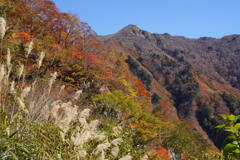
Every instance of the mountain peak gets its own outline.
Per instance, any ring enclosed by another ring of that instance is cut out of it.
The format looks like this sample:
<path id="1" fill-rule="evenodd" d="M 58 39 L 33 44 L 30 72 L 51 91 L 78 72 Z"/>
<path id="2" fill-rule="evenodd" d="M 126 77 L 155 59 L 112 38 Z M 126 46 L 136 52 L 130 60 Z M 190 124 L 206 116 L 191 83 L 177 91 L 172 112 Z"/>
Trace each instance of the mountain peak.
<path id="1" fill-rule="evenodd" d="M 135 25 L 131 24 L 126 26 L 117 33 L 135 33 L 141 31 L 141 29 Z"/>
<path id="2" fill-rule="evenodd" d="M 133 24 L 130 24 L 126 26 L 122 29 L 141 29 L 139 27 Z"/>

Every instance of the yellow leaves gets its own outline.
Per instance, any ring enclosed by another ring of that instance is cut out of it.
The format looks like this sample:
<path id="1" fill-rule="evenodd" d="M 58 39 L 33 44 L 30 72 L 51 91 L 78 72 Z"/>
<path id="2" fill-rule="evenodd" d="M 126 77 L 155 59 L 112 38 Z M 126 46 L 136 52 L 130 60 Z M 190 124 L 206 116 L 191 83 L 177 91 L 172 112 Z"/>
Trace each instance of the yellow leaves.
<path id="1" fill-rule="evenodd" d="M 153 149 L 152 149 L 148 151 L 148 154 L 154 156 L 157 154 L 157 151 Z"/>
<path id="2" fill-rule="evenodd" d="M 65 59 L 67 55 L 66 54 L 62 52 L 57 52 L 59 53 L 54 53 L 55 58 L 60 59 Z"/>
<path id="3" fill-rule="evenodd" d="M 71 75 L 75 77 L 78 76 L 82 75 L 82 73 L 80 72 L 73 72 Z"/>
<path id="4" fill-rule="evenodd" d="M 11 36 L 11 38 L 15 40 L 15 39 L 19 38 L 18 37 L 17 33 L 12 33 Z"/>
<path id="5" fill-rule="evenodd" d="M 139 134 L 138 136 L 141 141 L 147 141 L 151 139 L 154 139 L 157 135 L 156 129 L 153 125 L 152 123 L 147 122 L 143 120 L 138 120 L 140 121 L 136 121 L 132 124 L 128 125 L 128 127 L 135 131 Z"/>
<path id="6" fill-rule="evenodd" d="M 79 70 L 83 70 L 83 67 L 78 64 L 74 64 L 72 67 L 73 67 L 73 69 L 81 71 Z"/>
<path id="7" fill-rule="evenodd" d="M 119 80 L 126 88 L 129 93 L 129 96 L 132 98 L 136 98 L 137 96 L 137 91 L 134 89 L 133 89 L 132 85 L 128 82 L 122 77 L 120 78 L 119 79 Z"/>
<path id="8" fill-rule="evenodd" d="M 148 127 L 152 125 L 152 124 L 142 120 L 135 122 L 138 124 L 144 125 L 142 126 L 147 126 Z"/>
<path id="9" fill-rule="evenodd" d="M 118 57 L 116 55 L 114 50 L 111 50 L 108 55 L 109 55 L 109 57 L 114 61 L 112 62 L 116 62 L 118 59 Z"/>

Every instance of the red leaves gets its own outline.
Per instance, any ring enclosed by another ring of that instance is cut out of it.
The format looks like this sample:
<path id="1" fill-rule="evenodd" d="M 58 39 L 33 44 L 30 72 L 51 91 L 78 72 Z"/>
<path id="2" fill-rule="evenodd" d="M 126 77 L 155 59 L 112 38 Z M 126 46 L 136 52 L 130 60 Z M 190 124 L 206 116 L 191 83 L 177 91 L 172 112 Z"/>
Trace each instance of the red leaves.
<path id="1" fill-rule="evenodd" d="M 93 61 L 95 62 L 99 60 L 98 56 L 94 54 L 90 54 L 79 51 L 72 51 L 71 53 L 75 58 L 79 59 L 88 58 Z"/>
<path id="2" fill-rule="evenodd" d="M 93 60 L 97 60 L 98 59 L 97 55 L 93 54 L 85 54 L 85 57 L 87 57 Z"/>
<path id="3" fill-rule="evenodd" d="M 35 38 L 33 36 L 26 32 L 19 32 L 18 35 L 18 37 L 24 41 L 25 43 L 31 41 L 35 40 Z"/>
<path id="4" fill-rule="evenodd" d="M 149 92 L 146 90 L 144 85 L 143 82 L 139 81 L 141 80 L 136 80 L 135 83 L 136 87 L 137 85 L 137 90 L 138 94 L 144 96 L 145 94 L 145 96 L 149 95 Z"/>
<path id="5" fill-rule="evenodd" d="M 140 80 L 136 80 L 135 83 L 135 85 L 140 87 L 144 87 L 144 85 Z"/>

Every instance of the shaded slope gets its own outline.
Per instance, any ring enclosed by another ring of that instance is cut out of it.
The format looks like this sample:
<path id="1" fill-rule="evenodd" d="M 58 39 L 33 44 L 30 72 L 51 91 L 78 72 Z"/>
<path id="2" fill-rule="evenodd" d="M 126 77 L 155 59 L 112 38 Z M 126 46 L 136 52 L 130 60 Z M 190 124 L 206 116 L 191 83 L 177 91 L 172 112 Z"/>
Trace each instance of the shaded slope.
<path id="1" fill-rule="evenodd" d="M 114 35 L 104 38 L 105 45 L 113 42 L 120 43 L 118 48 L 122 47 L 126 49 L 124 54 L 128 55 L 128 61 L 130 69 L 141 79 L 145 77 L 140 69 L 135 68 L 144 68 L 150 75 L 152 81 L 144 84 L 150 89 L 154 88 L 153 92 L 157 92 L 162 96 L 166 93 L 170 93 L 168 101 L 171 104 L 169 108 L 175 106 L 180 117 L 186 120 L 201 132 L 204 134 L 203 129 L 207 134 L 214 142 L 218 146 L 222 145 L 219 142 L 220 140 L 213 136 L 215 132 L 213 128 L 217 121 L 217 115 L 220 113 L 230 114 L 228 113 L 239 114 L 238 109 L 240 106 L 235 105 L 235 111 L 224 99 L 222 95 L 226 92 L 232 97 L 239 99 L 240 96 L 238 87 L 240 86 L 239 79 L 240 72 L 239 67 L 239 63 L 237 63 L 240 59 L 239 53 L 240 49 L 240 35 L 234 35 L 228 36 L 218 39 L 204 37 L 197 39 L 190 39 L 178 36 L 172 36 L 168 34 L 154 34 L 140 29 L 134 25 L 129 25 Z M 164 88 L 166 92 L 158 92 L 158 87 L 159 88 Z M 161 102 L 157 109 L 163 108 Z M 206 112 L 208 114 L 202 114 Z"/>

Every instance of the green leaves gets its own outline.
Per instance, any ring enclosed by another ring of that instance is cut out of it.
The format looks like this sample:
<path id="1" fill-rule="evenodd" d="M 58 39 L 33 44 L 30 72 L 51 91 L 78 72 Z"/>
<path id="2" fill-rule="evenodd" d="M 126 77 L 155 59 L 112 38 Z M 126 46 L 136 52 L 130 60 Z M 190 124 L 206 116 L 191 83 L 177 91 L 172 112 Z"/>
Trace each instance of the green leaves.
<path id="1" fill-rule="evenodd" d="M 232 143 L 228 143 L 223 149 L 223 151 L 222 151 L 225 158 L 228 159 L 239 159 L 240 157 L 240 151 L 239 147 L 238 142 L 234 141 Z"/>
<path id="2" fill-rule="evenodd" d="M 229 133 L 229 134 L 226 138 L 226 140 L 231 141 L 231 142 L 225 145 L 222 151 L 223 154 L 226 160 L 236 160 L 240 159 L 240 131 L 239 133 L 240 127 L 240 123 L 237 122 L 240 120 L 240 118 L 239 116 L 231 115 L 228 116 L 223 114 L 221 115 L 220 115 L 225 121 L 225 123 L 220 125 L 216 126 L 216 128 L 223 130 Z"/>
<path id="3" fill-rule="evenodd" d="M 70 149 L 67 147 L 71 147 L 67 143 L 62 140 L 60 133 L 60 129 L 52 123 L 38 123 L 32 122 L 25 118 L 23 118 L 20 120 L 16 120 L 10 121 L 10 116 L 6 113 L 0 111 L 0 159 L 19 160 L 31 159 L 35 160 L 36 159 L 41 159 L 43 156 L 47 159 L 58 159 L 58 154 L 62 155 L 62 158 L 69 159 L 72 154 Z"/>
<path id="4" fill-rule="evenodd" d="M 111 92 L 103 94 L 95 95 L 97 96 L 92 97 L 92 101 L 99 102 L 100 102 L 104 105 L 114 108 L 121 111 L 127 112 L 133 115 L 138 115 L 141 111 L 141 106 L 133 101 L 126 95 L 121 91 L 113 91 L 115 92 Z"/>

